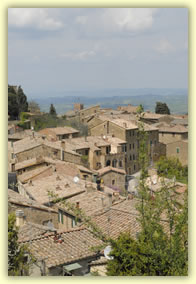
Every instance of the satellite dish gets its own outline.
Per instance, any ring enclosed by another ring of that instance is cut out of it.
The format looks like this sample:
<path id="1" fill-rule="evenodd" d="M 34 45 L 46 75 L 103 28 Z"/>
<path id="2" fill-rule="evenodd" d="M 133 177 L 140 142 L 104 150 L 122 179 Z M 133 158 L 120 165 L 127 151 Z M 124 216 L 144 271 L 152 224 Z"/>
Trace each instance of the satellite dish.
<path id="1" fill-rule="evenodd" d="M 75 182 L 73 183 L 78 183 L 79 181 L 79 180 L 78 176 L 75 176 L 73 180 Z"/>
<path id="2" fill-rule="evenodd" d="M 104 255 L 106 258 L 107 259 L 111 260 L 115 257 L 109 255 L 112 249 L 110 245 L 108 245 L 104 250 Z"/>

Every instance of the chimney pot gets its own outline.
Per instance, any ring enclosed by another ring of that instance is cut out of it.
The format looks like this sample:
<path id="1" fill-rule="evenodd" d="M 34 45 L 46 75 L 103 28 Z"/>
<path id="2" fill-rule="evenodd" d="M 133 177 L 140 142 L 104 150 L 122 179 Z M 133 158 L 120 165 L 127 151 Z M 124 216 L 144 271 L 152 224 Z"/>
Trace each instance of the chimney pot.
<path id="1" fill-rule="evenodd" d="M 76 202 L 76 208 L 79 208 L 79 202 Z"/>
<path id="2" fill-rule="evenodd" d="M 15 212 L 16 216 L 16 226 L 20 227 L 21 226 L 23 225 L 25 221 L 24 218 L 24 212 L 22 210 L 18 210 Z"/>

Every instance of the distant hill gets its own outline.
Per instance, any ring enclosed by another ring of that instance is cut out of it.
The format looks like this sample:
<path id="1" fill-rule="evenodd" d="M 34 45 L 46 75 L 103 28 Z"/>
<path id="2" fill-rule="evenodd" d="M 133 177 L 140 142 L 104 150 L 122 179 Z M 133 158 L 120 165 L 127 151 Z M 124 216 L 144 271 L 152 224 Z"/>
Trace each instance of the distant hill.
<path id="1" fill-rule="evenodd" d="M 58 114 L 63 114 L 67 111 L 73 109 L 74 102 L 79 102 L 83 103 L 85 107 L 97 104 L 104 108 L 111 108 L 116 109 L 118 105 L 125 105 L 129 104 L 136 105 L 142 104 L 145 110 L 155 111 L 155 106 L 157 101 L 165 102 L 170 109 L 171 113 L 179 114 L 183 114 L 188 113 L 188 93 L 187 89 L 109 89 L 111 90 L 77 91 L 65 92 L 57 93 L 56 96 L 50 96 L 44 98 L 45 94 L 35 95 L 39 98 L 33 98 L 40 106 L 42 111 L 48 112 L 51 102 L 55 105 L 56 110 Z"/>

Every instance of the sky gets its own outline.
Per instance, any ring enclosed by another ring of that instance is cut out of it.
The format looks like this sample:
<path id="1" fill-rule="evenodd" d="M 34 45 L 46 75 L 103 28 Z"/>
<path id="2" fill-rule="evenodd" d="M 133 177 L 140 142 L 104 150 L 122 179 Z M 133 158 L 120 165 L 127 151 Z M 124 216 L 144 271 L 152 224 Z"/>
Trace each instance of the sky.
<path id="1" fill-rule="evenodd" d="M 21 85 L 26 94 L 35 97 L 39 94 L 45 96 L 66 91 L 91 90 L 125 88 L 188 88 L 188 8 L 183 8 L 8 8 L 8 83 L 12 85 Z"/>

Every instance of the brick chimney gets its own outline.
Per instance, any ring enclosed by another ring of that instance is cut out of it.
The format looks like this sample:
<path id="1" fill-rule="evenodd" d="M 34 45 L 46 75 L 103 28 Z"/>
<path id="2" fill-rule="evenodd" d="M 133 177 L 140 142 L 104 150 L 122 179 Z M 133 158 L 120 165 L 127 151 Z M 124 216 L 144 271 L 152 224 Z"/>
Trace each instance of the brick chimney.
<path id="1" fill-rule="evenodd" d="M 25 221 L 25 219 L 24 212 L 22 210 L 18 210 L 15 212 L 16 216 L 16 226 L 20 227 L 20 226 L 24 225 Z"/>

